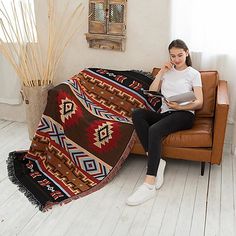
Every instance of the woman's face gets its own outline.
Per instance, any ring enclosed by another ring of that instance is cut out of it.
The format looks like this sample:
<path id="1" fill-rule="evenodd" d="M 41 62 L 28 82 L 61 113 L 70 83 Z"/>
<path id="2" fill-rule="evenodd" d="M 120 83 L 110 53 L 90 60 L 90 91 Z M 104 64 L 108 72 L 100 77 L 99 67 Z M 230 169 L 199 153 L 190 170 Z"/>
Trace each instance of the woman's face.
<path id="1" fill-rule="evenodd" d="M 186 58 L 188 55 L 188 50 L 187 53 L 184 49 L 180 48 L 179 48 L 174 47 L 170 49 L 169 52 L 171 62 L 173 63 L 176 69 L 185 69 L 187 67 L 186 62 Z"/>

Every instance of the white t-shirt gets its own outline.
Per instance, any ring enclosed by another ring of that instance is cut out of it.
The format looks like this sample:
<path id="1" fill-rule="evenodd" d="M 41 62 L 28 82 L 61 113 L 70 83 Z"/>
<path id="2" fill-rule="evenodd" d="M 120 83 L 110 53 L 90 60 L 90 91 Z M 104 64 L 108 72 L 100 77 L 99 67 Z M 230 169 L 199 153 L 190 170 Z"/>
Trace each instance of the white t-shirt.
<path id="1" fill-rule="evenodd" d="M 199 72 L 190 66 L 185 69 L 180 71 L 175 69 L 174 67 L 170 70 L 165 73 L 161 79 L 162 81 L 161 89 L 161 93 L 166 97 L 168 97 L 172 96 L 191 91 L 194 89 L 192 88 L 197 86 L 202 87 L 202 85 L 201 76 Z M 168 107 L 164 101 L 162 102 L 161 113 L 175 109 L 168 108 Z M 184 102 L 186 103 L 181 103 L 181 105 L 187 104 L 189 102 Z M 188 111 L 190 111 L 194 113 L 194 111 L 190 110 Z"/>

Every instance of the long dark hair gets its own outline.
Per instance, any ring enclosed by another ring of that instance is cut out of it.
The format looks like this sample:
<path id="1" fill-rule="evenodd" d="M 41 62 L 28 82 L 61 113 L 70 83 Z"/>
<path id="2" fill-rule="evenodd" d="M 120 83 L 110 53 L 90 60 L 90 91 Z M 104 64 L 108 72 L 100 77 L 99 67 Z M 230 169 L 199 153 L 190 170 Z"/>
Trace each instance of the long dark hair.
<path id="1" fill-rule="evenodd" d="M 168 48 L 169 52 L 172 47 L 173 49 L 173 47 L 182 49 L 186 52 L 189 51 L 189 50 L 186 44 L 183 40 L 179 39 L 175 39 L 177 40 L 173 40 L 169 45 Z M 192 62 L 189 52 L 188 52 L 188 56 L 186 58 L 186 65 L 188 66 L 192 66 Z"/>

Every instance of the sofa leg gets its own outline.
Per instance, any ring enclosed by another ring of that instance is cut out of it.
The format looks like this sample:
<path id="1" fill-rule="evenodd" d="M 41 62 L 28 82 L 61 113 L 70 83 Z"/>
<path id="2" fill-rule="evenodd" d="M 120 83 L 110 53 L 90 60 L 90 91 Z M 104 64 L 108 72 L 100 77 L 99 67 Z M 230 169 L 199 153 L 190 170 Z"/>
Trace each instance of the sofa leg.
<path id="1" fill-rule="evenodd" d="M 201 176 L 205 175 L 204 174 L 205 166 L 205 162 L 201 162 Z"/>

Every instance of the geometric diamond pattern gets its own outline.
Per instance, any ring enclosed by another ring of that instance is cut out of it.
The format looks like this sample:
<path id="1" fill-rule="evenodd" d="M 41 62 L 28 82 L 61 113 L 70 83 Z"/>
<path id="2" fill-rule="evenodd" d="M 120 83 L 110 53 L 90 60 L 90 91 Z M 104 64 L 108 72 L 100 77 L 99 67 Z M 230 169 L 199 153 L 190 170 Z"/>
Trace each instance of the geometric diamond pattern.
<path id="1" fill-rule="evenodd" d="M 94 140 L 97 141 L 93 144 L 100 148 L 107 143 L 109 143 L 109 140 L 112 139 L 112 132 L 113 134 L 112 127 L 113 129 L 112 123 L 107 121 L 107 122 L 104 123 L 98 126 L 97 130 L 96 128 L 95 130 L 94 137 L 95 135 Z"/>
<path id="2" fill-rule="evenodd" d="M 80 158 L 79 162 L 80 161 L 81 168 L 87 172 L 88 174 L 92 176 L 98 180 L 101 180 L 105 178 L 110 171 L 106 166 L 101 163 L 100 163 L 94 159 L 88 158 L 84 158 L 82 161 Z"/>
<path id="3" fill-rule="evenodd" d="M 100 153 L 103 155 L 108 152 L 117 147 L 121 135 L 121 131 L 120 129 L 121 125 L 119 122 L 115 122 L 103 120 L 95 120 L 91 122 L 90 121 L 89 125 L 86 130 L 87 136 L 87 141 L 90 148 L 98 153 Z"/>
<path id="4" fill-rule="evenodd" d="M 96 164 L 94 159 L 93 161 L 92 159 L 90 160 L 85 160 L 83 163 L 86 171 L 93 171 L 97 170 Z"/>
<path id="5" fill-rule="evenodd" d="M 61 119 L 64 124 L 65 122 L 65 120 L 69 120 L 72 116 L 72 115 L 76 113 L 77 108 L 76 104 L 73 101 L 69 100 L 66 96 L 66 98 L 61 100 L 61 104 L 59 105 L 60 109 Z"/>
<path id="6" fill-rule="evenodd" d="M 83 116 L 81 107 L 77 100 L 77 99 L 63 91 L 59 91 L 57 97 L 57 103 L 58 107 L 57 109 L 59 112 L 61 122 L 65 128 L 68 128 L 78 124 L 79 121 L 82 116 Z"/>

